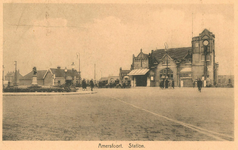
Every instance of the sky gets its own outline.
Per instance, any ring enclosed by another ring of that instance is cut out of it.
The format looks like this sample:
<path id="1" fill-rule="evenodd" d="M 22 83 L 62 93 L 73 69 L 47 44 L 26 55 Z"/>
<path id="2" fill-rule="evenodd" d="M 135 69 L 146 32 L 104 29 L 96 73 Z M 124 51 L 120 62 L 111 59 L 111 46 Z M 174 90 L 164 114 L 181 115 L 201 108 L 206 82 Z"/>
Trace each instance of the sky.
<path id="1" fill-rule="evenodd" d="M 179 4 L 175 5 L 171 4 L 82 4 L 18 4 L 11 3 L 7 4 L 3 4 L 3 62 L 5 75 L 9 71 L 14 71 L 14 61 L 17 61 L 17 66 L 23 76 L 30 72 L 34 66 L 39 70 L 45 70 L 59 66 L 63 68 L 71 69 L 74 61 L 74 67 L 78 70 L 79 64 L 78 54 L 80 57 L 80 69 L 82 78 L 90 79 L 94 78 L 94 63 L 96 66 L 96 79 L 110 75 L 118 76 L 120 67 L 126 70 L 130 69 L 133 54 L 138 55 L 141 48 L 144 53 L 150 53 L 152 50 L 164 48 L 165 41 L 169 48 L 184 47 L 191 47 L 191 43 L 192 37 L 197 36 L 206 28 L 215 35 L 215 46 L 216 60 L 219 64 L 219 75 L 226 75 L 234 74 L 234 6 L 229 4 Z"/>

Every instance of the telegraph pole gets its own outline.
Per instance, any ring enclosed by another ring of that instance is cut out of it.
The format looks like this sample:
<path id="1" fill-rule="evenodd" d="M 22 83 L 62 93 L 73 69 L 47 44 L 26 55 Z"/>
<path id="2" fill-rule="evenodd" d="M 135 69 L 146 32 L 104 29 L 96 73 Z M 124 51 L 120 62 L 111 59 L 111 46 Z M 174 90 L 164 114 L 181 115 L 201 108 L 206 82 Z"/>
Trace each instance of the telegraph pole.
<path id="1" fill-rule="evenodd" d="M 81 83 L 80 80 L 81 82 L 81 78 L 80 65 L 80 53 L 77 53 L 77 57 L 79 60 L 79 84 Z"/>

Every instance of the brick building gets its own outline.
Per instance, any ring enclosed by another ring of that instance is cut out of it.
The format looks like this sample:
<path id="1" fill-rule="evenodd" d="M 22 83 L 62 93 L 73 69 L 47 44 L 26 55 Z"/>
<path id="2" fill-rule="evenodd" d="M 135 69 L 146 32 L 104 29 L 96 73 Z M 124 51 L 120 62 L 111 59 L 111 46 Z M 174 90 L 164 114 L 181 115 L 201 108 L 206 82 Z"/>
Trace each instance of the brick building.
<path id="1" fill-rule="evenodd" d="M 133 54 L 133 60 L 130 73 L 128 74 L 132 81 L 131 86 L 159 86 L 161 82 L 168 80 L 170 84 L 173 79 L 175 86 L 180 86 L 189 87 L 193 86 L 193 83 L 198 79 L 202 79 L 205 86 L 206 85 L 215 85 L 217 80 L 217 75 L 218 65 L 215 61 L 215 35 L 211 32 L 206 29 L 201 33 L 197 36 L 192 38 L 192 47 L 171 48 L 166 50 L 162 49 L 153 50 L 148 54 L 143 53 L 141 49 L 140 53 L 135 57 Z"/>

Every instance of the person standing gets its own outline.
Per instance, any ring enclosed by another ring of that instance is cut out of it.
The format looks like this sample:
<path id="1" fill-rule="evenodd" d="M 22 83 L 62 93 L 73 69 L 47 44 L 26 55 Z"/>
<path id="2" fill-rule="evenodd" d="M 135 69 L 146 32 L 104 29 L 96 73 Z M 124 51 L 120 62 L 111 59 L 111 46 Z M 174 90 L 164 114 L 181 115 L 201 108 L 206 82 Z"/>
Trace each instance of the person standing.
<path id="1" fill-rule="evenodd" d="M 197 86 L 199 91 L 201 92 L 202 85 L 202 81 L 199 79 L 197 82 Z"/>
<path id="2" fill-rule="evenodd" d="M 172 87 L 174 90 L 174 80 L 172 80 Z"/>
<path id="3" fill-rule="evenodd" d="M 169 79 L 166 79 L 165 84 L 165 88 L 168 88 L 169 81 L 167 80 Z"/>
<path id="4" fill-rule="evenodd" d="M 82 89 L 85 90 L 86 90 L 86 85 L 87 87 L 86 82 L 84 78 L 82 81 Z"/>
<path id="5" fill-rule="evenodd" d="M 92 79 L 90 82 L 91 91 L 93 91 L 94 85 L 94 83 Z"/>

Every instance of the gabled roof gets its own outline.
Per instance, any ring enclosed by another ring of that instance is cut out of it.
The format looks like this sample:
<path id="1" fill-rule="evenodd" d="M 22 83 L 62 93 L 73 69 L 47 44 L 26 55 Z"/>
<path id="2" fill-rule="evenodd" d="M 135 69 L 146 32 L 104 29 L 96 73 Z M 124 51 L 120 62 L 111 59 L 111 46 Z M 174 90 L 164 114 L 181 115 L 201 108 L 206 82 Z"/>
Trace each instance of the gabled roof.
<path id="1" fill-rule="evenodd" d="M 182 59 L 187 55 L 189 51 L 192 51 L 192 47 L 184 47 L 180 48 L 171 48 L 167 50 L 168 54 L 172 59 L 176 61 L 180 61 Z M 165 49 L 158 49 L 154 51 L 153 50 L 152 57 L 154 57 L 158 63 L 164 56 L 166 54 Z"/>
<path id="2" fill-rule="evenodd" d="M 54 68 L 50 68 L 51 72 L 56 76 L 54 77 L 65 77 L 65 70 L 63 69 Z"/>
<path id="3" fill-rule="evenodd" d="M 14 76 L 16 74 L 13 72 L 9 72 L 4 76 Z"/>
<path id="4" fill-rule="evenodd" d="M 142 50 L 143 49 L 141 49 L 139 54 L 138 54 L 136 58 L 142 59 L 147 58 L 148 58 L 148 54 L 143 53 Z"/>
<path id="5" fill-rule="evenodd" d="M 56 75 L 54 76 L 56 77 L 65 77 L 65 69 L 54 68 L 50 68 L 51 72 Z M 78 70 L 73 70 L 67 69 L 67 71 L 66 75 L 69 76 L 74 76 L 78 77 L 79 75 L 77 71 Z"/>
<path id="6" fill-rule="evenodd" d="M 8 72 L 5 76 L 6 77 L 15 77 L 15 72 L 13 70 L 12 72 Z M 18 76 L 17 74 L 18 79 L 21 79 L 23 76 L 18 72 L 20 71 L 17 72 Z"/>
<path id="7" fill-rule="evenodd" d="M 48 70 L 37 70 L 37 79 L 44 79 L 44 76 L 47 71 Z M 31 71 L 31 72 L 22 77 L 21 79 L 26 80 L 31 80 L 33 75 L 33 71 Z"/>

